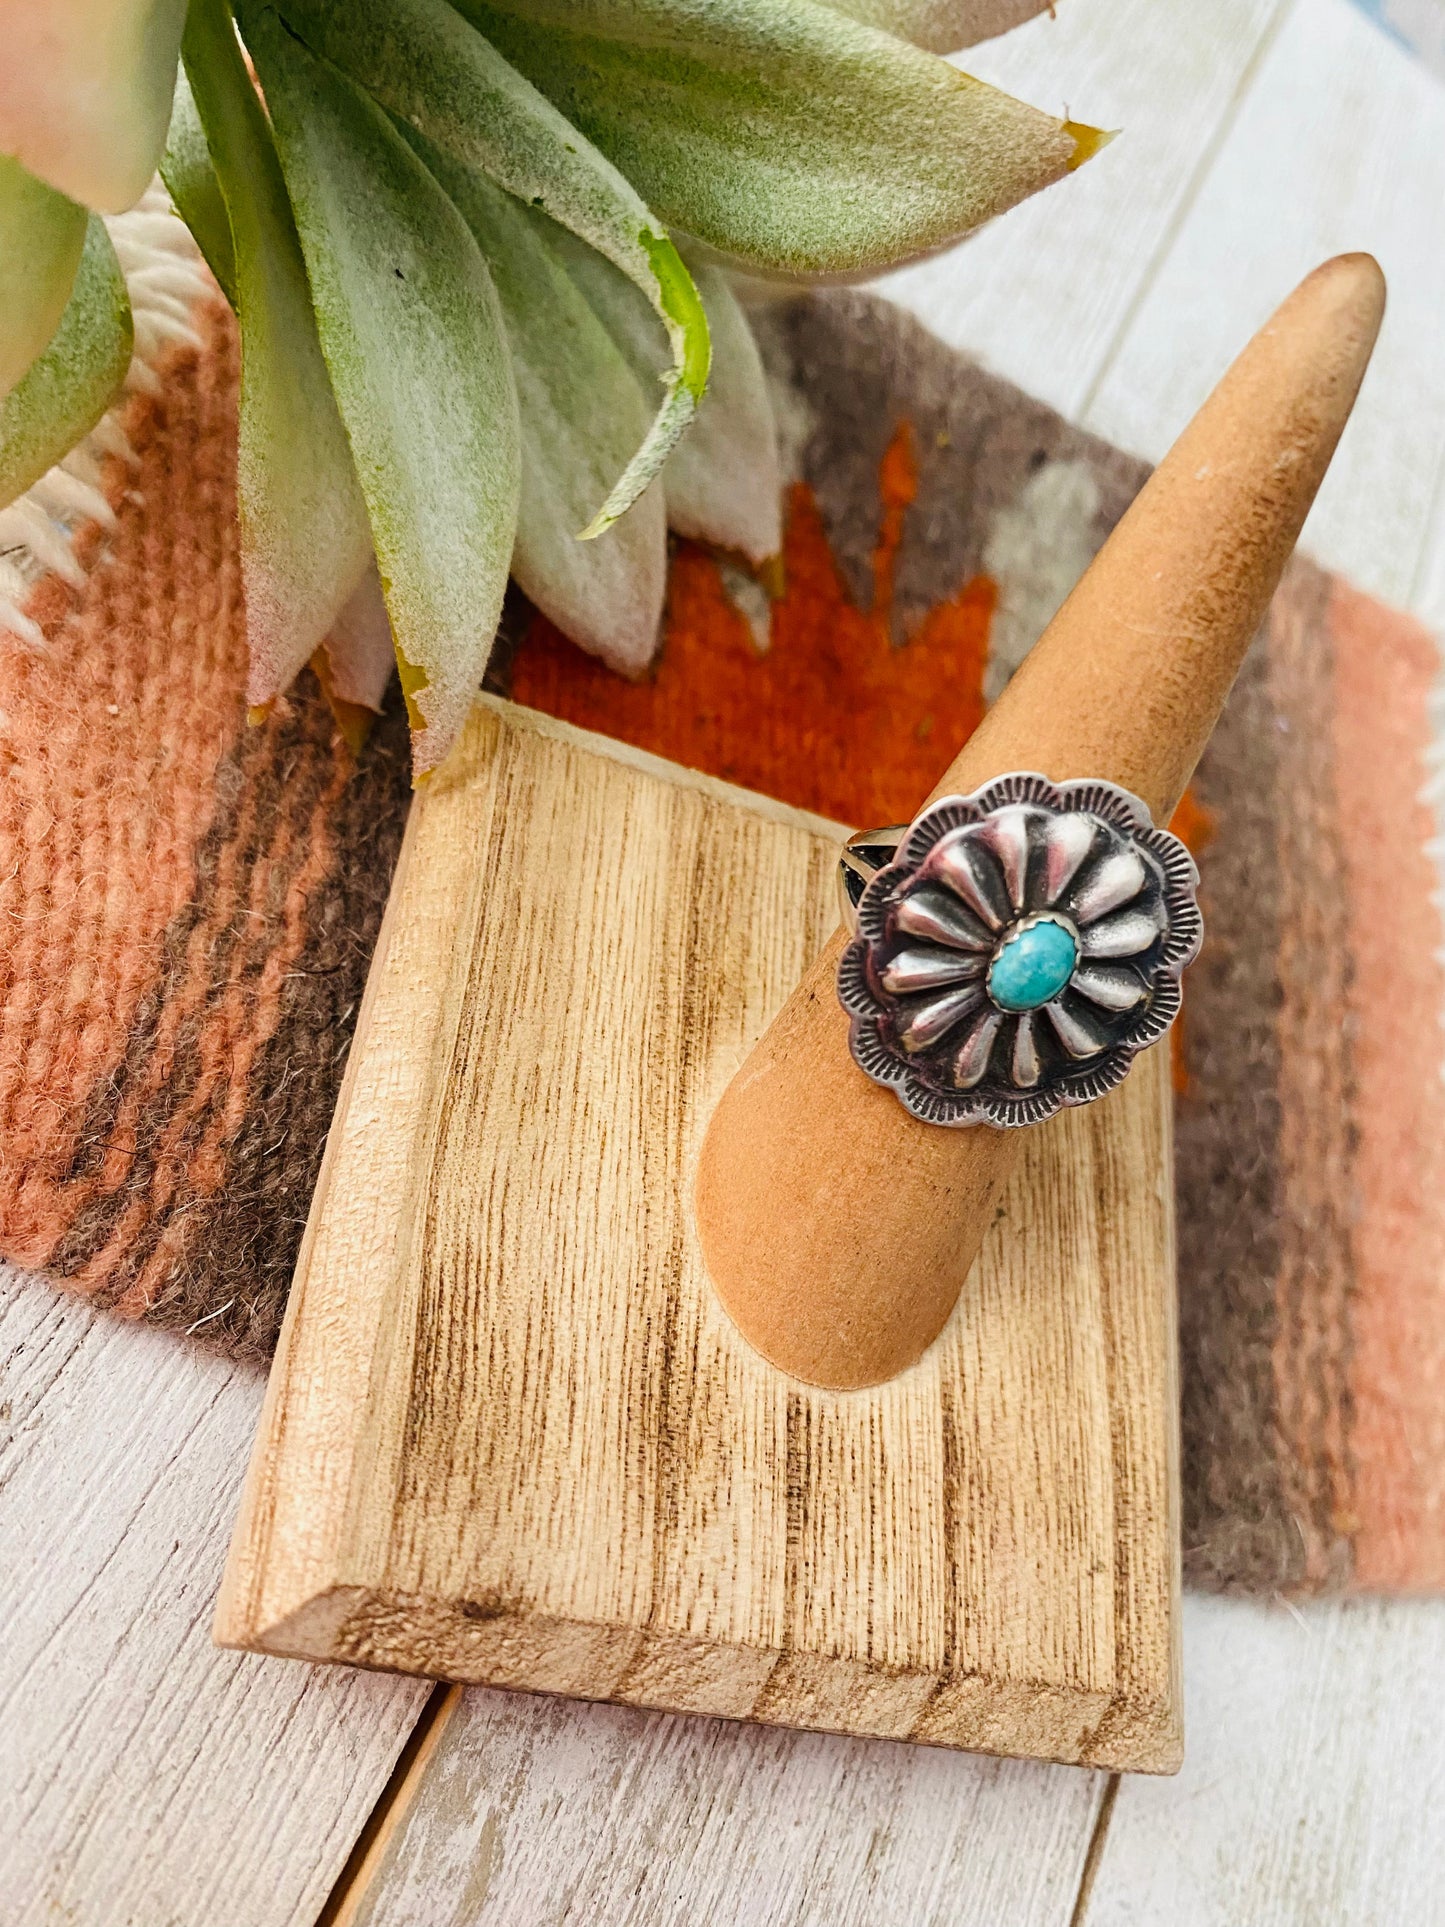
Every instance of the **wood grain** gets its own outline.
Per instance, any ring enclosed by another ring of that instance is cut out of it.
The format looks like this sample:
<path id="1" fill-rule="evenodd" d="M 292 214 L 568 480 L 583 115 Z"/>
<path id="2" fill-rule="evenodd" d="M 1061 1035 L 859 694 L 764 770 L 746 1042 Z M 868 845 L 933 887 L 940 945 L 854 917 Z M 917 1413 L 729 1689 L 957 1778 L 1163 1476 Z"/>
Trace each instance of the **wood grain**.
<path id="1" fill-rule="evenodd" d="M 0 1571 L 4 1580 L 4 1637 L 0 1644 L 0 1918 L 6 1926 L 147 1927 L 277 1927 L 313 1921 L 426 1696 L 416 1681 L 353 1676 L 216 1652 L 205 1630 L 263 1391 L 260 1375 L 176 1343 L 172 1334 L 128 1326 L 8 1270 L 0 1278 Z"/>
<path id="2" fill-rule="evenodd" d="M 1177 1767 L 1175 1402 L 1166 1066 L 1152 1058 L 1108 1101 L 1032 1135 L 1020 1179 L 945 1339 L 907 1375 L 867 1395 L 822 1394 L 788 1381 L 744 1345 L 707 1288 L 687 1208 L 696 1147 L 712 1103 L 832 922 L 836 828 L 503 704 L 482 704 L 457 759 L 415 808 L 305 1242 L 218 1616 L 224 1643 L 680 1710 L 1155 1770 Z"/>

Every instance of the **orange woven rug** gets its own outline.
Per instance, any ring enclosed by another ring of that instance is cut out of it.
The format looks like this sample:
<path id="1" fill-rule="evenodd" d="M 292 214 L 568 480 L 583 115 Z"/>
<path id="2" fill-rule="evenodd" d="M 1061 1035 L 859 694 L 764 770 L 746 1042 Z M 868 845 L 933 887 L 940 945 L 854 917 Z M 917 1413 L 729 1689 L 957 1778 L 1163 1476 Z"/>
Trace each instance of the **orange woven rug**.
<path id="1" fill-rule="evenodd" d="M 233 491 L 235 340 L 227 311 L 200 301 L 188 339 L 165 349 L 94 480 L 103 513 L 64 521 L 54 567 L 35 567 L 0 645 L 0 1254 L 124 1314 L 259 1357 L 273 1342 L 407 808 L 405 725 L 395 704 L 353 763 L 309 674 L 260 729 L 246 727 Z M 1420 628 L 1301 561 L 1294 564 L 1176 825 L 1200 858 L 1208 935 L 1177 1041 L 1187 1574 L 1194 1583 L 1260 1591 L 1445 1587 L 1445 984 L 1430 790 L 1436 646 Z M 520 700 L 846 822 L 872 826 L 910 815 L 1139 487 L 1142 468 L 951 353 L 880 301 L 838 292 L 779 305 L 758 320 L 791 451 L 784 589 L 778 602 L 694 546 L 675 550 L 664 652 L 649 682 L 621 683 L 519 604 L 510 610 L 488 680 Z"/>

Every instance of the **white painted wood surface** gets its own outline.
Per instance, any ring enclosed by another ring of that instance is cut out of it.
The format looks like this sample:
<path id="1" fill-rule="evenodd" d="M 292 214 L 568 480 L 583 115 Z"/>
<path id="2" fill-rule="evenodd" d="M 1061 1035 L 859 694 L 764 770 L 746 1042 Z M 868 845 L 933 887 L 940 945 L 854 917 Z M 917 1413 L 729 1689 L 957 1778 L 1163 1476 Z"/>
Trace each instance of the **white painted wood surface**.
<path id="1" fill-rule="evenodd" d="M 1011 34 L 956 57 L 960 67 L 1051 112 L 1068 112 L 1119 133 L 1116 140 L 1077 174 L 1008 214 L 959 249 L 898 271 L 876 284 L 940 336 L 1075 420 L 1083 417 L 1093 390 L 1222 147 L 1265 49 L 1295 0 L 1060 0 L 1056 20 L 1043 14 Z M 1241 323 L 1200 395 L 1276 302 L 1267 299 L 1252 324 Z M 1146 452 L 1162 453 L 1173 431 Z"/>
<path id="2" fill-rule="evenodd" d="M 1388 1927 L 1445 1920 L 1445 1608 L 1439 1601 L 1363 1601 L 1312 1606 L 1301 1612 L 1193 1597 L 1185 1614 L 1187 1764 L 1177 1781 L 1124 1780 L 1107 1831 L 1087 1913 L 1088 1927 L 1235 1927 L 1320 1927 L 1324 1923 Z"/>
<path id="3" fill-rule="evenodd" d="M 476 1690 L 466 1692 L 431 1761 L 424 1799 L 413 1806 L 392 1844 L 381 1876 L 346 1927 L 508 1927 L 567 1921 L 613 1927 L 793 1927 L 1066 1927 L 1073 1905 L 1105 1778 L 1078 1769 L 966 1757 L 896 1742 L 867 1742 Z"/>
<path id="4" fill-rule="evenodd" d="M 172 1335 L 124 1326 L 13 1272 L 0 1277 L 0 1554 L 5 1616 L 0 1648 L 0 1921 L 6 1926 L 269 1927 L 313 1921 L 379 1793 L 429 1688 L 421 1683 L 217 1652 L 208 1627 L 262 1390 L 261 1377 L 178 1345 Z"/>
<path id="5" fill-rule="evenodd" d="M 1084 409 L 1085 426 L 1149 457 L 1158 458 L 1242 340 L 1304 272 L 1330 254 L 1358 247 L 1376 253 L 1390 282 L 1389 308 L 1371 371 L 1302 538 L 1305 548 L 1373 594 L 1407 605 L 1419 596 L 1421 555 L 1445 507 L 1445 88 L 1346 0 L 1295 0 L 1235 114 L 1230 132 Z"/>
<path id="6" fill-rule="evenodd" d="M 1392 278 L 1392 306 L 1375 371 L 1306 538 L 1319 558 L 1440 623 L 1445 614 L 1445 93 L 1343 0 L 1061 0 L 1059 15 L 967 56 L 968 67 L 1033 99 L 1122 127 L 1125 136 L 1080 175 L 949 257 L 892 276 L 887 288 L 941 334 L 1097 430 L 1156 456 L 1251 328 L 1305 265 L 1340 247 L 1372 247 Z M 312 1921 L 417 1706 L 417 1686 L 212 1652 L 205 1629 L 260 1392 L 250 1377 L 17 1283 L 0 1310 L 0 1561 L 9 1615 L 0 1661 L 0 1921 L 67 1920 L 79 1927 L 259 1927 Z M 439 1743 L 425 1797 L 393 1841 L 362 1917 L 368 1927 L 536 1927 L 537 1922 L 736 1923 L 1068 1923 L 1101 1782 L 1078 1772 L 478 1693 L 469 1695 Z M 1298 1927 L 1444 1918 L 1445 1601 L 1283 1609 L 1197 1599 L 1186 1603 L 1187 1763 L 1180 1781 L 1123 1783 L 1083 1917 L 1093 1927 Z"/>

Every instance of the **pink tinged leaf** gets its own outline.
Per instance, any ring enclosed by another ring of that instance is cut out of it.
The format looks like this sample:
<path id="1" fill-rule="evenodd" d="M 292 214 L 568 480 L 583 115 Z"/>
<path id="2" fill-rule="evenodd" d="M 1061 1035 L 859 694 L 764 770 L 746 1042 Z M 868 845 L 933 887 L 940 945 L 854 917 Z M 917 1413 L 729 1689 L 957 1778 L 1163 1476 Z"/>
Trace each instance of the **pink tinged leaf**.
<path id="1" fill-rule="evenodd" d="M 331 691 L 339 700 L 379 713 L 396 664 L 394 642 L 378 573 L 373 563 L 341 611 L 322 645 L 327 658 Z"/>
<path id="2" fill-rule="evenodd" d="M 316 329 L 305 267 L 270 129 L 246 68 L 224 0 L 193 0 L 184 45 L 188 77 L 222 195 L 231 238 L 233 287 L 242 334 L 238 491 L 250 669 L 246 699 L 261 708 L 287 687 L 319 646 L 366 570 L 372 551 L 367 515 Z"/>
<path id="3" fill-rule="evenodd" d="M 723 270 L 691 264 L 691 270 L 708 315 L 713 351 L 710 383 L 692 426 L 662 471 L 670 524 L 680 533 L 736 552 L 758 565 L 779 554 L 782 543 L 782 483 L 777 431 L 763 367 L 749 324 Z"/>
<path id="4" fill-rule="evenodd" d="M 710 347 L 705 308 L 672 240 L 622 172 L 604 157 L 555 106 L 445 0 L 353 0 L 343 9 L 330 0 L 280 0 L 286 22 L 317 55 L 327 58 L 393 115 L 464 166 L 482 171 L 519 200 L 542 210 L 604 254 L 642 290 L 666 331 L 671 353 L 665 382 L 649 398 L 651 409 L 645 432 L 581 534 L 594 539 L 625 513 L 648 485 L 692 419 L 708 382 Z"/>
<path id="5" fill-rule="evenodd" d="M 712 362 L 707 391 L 692 425 L 661 471 L 668 522 L 677 532 L 762 564 L 781 548 L 781 475 L 776 428 L 761 361 L 747 321 L 723 270 L 689 264 L 707 311 L 712 344 Z M 554 223 L 549 224 L 551 245 L 575 285 L 604 326 L 631 369 L 643 396 L 651 403 L 666 379 L 668 342 L 659 322 L 636 287 L 600 252 Z"/>
<path id="6" fill-rule="evenodd" d="M 448 198 L 380 109 L 329 63 L 303 48 L 268 6 L 243 11 L 243 26 L 270 109 L 309 275 L 321 341 L 365 496 L 413 730 L 413 767 L 420 777 L 439 765 L 471 710 L 494 637 L 515 537 L 520 489 L 520 447 L 517 400 L 500 303 L 475 239 Z"/>
<path id="7" fill-rule="evenodd" d="M 555 244 L 565 233 L 542 212 L 522 205 L 477 169 L 465 168 L 414 135 L 414 144 L 471 228 L 489 266 L 502 305 L 518 394 L 522 458 L 521 497 L 511 572 L 528 597 L 572 639 L 623 675 L 638 676 L 648 667 L 659 645 L 667 562 L 664 498 L 660 488 L 646 492 L 624 518 L 595 541 L 580 542 L 577 533 L 647 431 L 650 408 L 625 359 L 572 280 Z"/>
<path id="8" fill-rule="evenodd" d="M 16 156 L 31 172 L 77 202 L 101 212 L 118 213 L 138 202 L 152 178 L 165 141 L 187 0 L 0 0 L 0 152 Z"/>
<path id="9" fill-rule="evenodd" d="M 1053 0 L 824 0 L 832 10 L 885 31 L 935 53 L 947 53 L 994 37 L 1052 8 Z"/>

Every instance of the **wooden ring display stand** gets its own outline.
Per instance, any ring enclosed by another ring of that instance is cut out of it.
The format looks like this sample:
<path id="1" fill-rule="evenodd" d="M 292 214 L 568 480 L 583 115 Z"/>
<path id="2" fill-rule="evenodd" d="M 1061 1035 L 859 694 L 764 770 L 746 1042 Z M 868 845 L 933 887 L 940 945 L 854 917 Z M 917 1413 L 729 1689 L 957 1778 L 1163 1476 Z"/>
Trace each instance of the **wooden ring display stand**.
<path id="1" fill-rule="evenodd" d="M 500 702 L 481 701 L 456 752 L 414 805 L 306 1234 L 217 1614 L 221 1644 L 591 1698 L 1148 1771 L 1179 1765 L 1177 1419 L 1167 1050 L 1155 1047 L 1111 1096 L 1028 1132 L 934 1132 L 921 1160 L 908 1132 L 927 1132 L 853 1068 L 827 973 L 839 828 Z M 1159 810 L 1182 788 L 1335 444 L 1379 322 L 1379 272 L 1356 256 L 1319 271 L 1260 340 L 1294 340 L 1289 455 L 1259 475 L 1257 435 L 1218 498 L 1254 505 L 1247 538 L 1207 577 L 1204 534 L 1179 509 L 1178 556 L 1198 560 L 1187 616 L 1216 668 L 1188 745 L 1163 760 L 1108 762 L 1106 716 L 1075 652 L 1044 646 L 1016 681 L 1022 695 L 1068 686 L 1077 755 L 1055 734 L 1032 746 L 1018 697 L 994 711 L 946 781 L 958 788 L 1009 765 L 1132 781 Z M 747 1109 L 754 1048 L 801 979 L 788 1034 L 837 1050 L 867 1097 L 819 1117 L 782 1104 Z M 880 1272 L 852 1267 L 852 1335 L 899 1331 L 859 1372 L 829 1250 L 862 1251 L 881 1160 L 903 1199 L 929 1202 L 895 1302 L 875 1303 Z M 801 1209 L 820 1154 L 845 1140 L 862 1154 L 856 1215 L 842 1222 Z M 793 1374 L 765 1361 L 722 1308 L 705 1268 L 692 1202 L 704 1133 L 745 1059 L 699 1201 L 717 1281 L 739 1323 Z M 1110 610 L 1124 676 L 1150 595 Z M 1086 581 L 1057 620 L 1067 637 L 1094 608 Z M 1110 543 L 1141 570 L 1137 510 Z"/>

